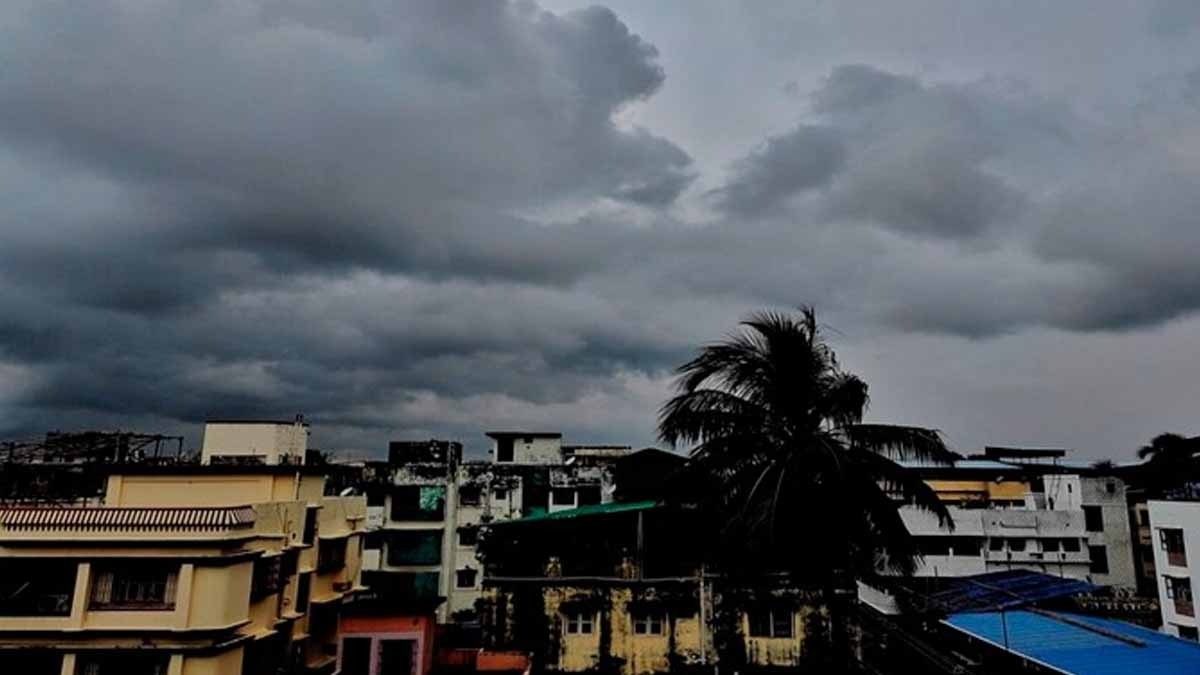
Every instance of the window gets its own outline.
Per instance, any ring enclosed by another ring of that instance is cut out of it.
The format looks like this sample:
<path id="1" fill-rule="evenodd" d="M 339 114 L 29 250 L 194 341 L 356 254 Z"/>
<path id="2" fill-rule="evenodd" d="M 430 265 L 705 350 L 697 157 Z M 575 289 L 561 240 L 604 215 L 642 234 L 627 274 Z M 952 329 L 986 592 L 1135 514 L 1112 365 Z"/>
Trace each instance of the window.
<path id="1" fill-rule="evenodd" d="M 1061 542 L 1063 551 L 1068 552 L 1079 552 L 1081 549 L 1081 543 L 1080 539 L 1072 538 L 1064 538 Z"/>
<path id="2" fill-rule="evenodd" d="M 311 588 L 311 572 L 300 575 L 298 583 L 295 605 L 295 610 L 298 614 L 307 612 L 309 604 Z"/>
<path id="3" fill-rule="evenodd" d="M 1194 616 L 1193 595 L 1189 578 L 1184 578 L 1164 576 L 1164 591 L 1167 598 L 1174 601 L 1175 613 L 1186 616 Z"/>
<path id="4" fill-rule="evenodd" d="M 384 532 L 377 530 L 367 531 L 363 539 L 363 548 L 369 550 L 380 550 L 383 548 Z"/>
<path id="5" fill-rule="evenodd" d="M 551 491 L 551 504 L 557 506 L 575 506 L 575 491 L 570 488 L 553 488 Z"/>
<path id="6" fill-rule="evenodd" d="M 1026 549 L 1026 540 L 1022 538 L 1010 538 L 1008 541 L 1008 547 L 1010 551 L 1017 552 L 1024 552 Z"/>
<path id="7" fill-rule="evenodd" d="M 596 505 L 601 503 L 601 489 L 599 485 L 592 485 L 590 486 L 582 486 L 578 488 L 578 506 Z"/>
<path id="8" fill-rule="evenodd" d="M 955 537 L 951 539 L 954 555 L 969 556 L 976 556 L 980 555 L 981 549 L 981 542 L 979 539 L 967 537 Z"/>
<path id="9" fill-rule="evenodd" d="M 1056 539 L 1045 539 L 1041 541 L 1042 551 L 1046 553 L 1057 553 L 1060 549 L 1060 542 Z"/>
<path id="10" fill-rule="evenodd" d="M 178 565 L 141 564 L 132 561 L 125 564 L 98 567 L 93 574 L 90 607 L 98 610 L 119 609 L 156 610 L 170 610 L 174 608 Z"/>
<path id="11" fill-rule="evenodd" d="M 306 511 L 302 540 L 304 544 L 312 545 L 315 541 L 317 532 L 317 512 L 319 507 L 309 506 Z"/>
<path id="12" fill-rule="evenodd" d="M 595 617 L 594 612 L 580 611 L 570 611 L 565 614 L 565 632 L 568 634 L 590 634 L 594 632 Z"/>
<path id="13" fill-rule="evenodd" d="M 161 654 L 141 652 L 112 652 L 101 654 L 79 653 L 76 662 L 76 675 L 166 675 L 170 658 L 169 654 Z"/>
<path id="14" fill-rule="evenodd" d="M 498 438 L 496 441 L 496 461 L 503 463 L 510 463 L 514 461 L 513 438 Z"/>
<path id="15" fill-rule="evenodd" d="M 751 611 L 748 616 L 751 637 L 789 638 L 793 636 L 793 612 L 783 609 Z"/>
<path id="16" fill-rule="evenodd" d="M 661 635 L 665 633 L 665 625 L 664 614 L 655 612 L 638 612 L 633 614 L 633 621 L 634 633 L 638 635 Z"/>
<path id="17" fill-rule="evenodd" d="M 1177 626 L 1178 635 L 1180 638 L 1192 641 L 1198 641 L 1200 638 L 1200 630 L 1194 626 L 1187 626 L 1179 625 Z"/>
<path id="18" fill-rule="evenodd" d="M 461 547 L 475 547 L 478 539 L 478 529 L 475 527 L 460 527 L 457 532 L 458 534 L 458 545 Z"/>
<path id="19" fill-rule="evenodd" d="M 367 500 L 367 506 L 372 507 L 381 507 L 385 505 L 386 501 L 386 491 L 375 486 L 368 486 L 365 491 Z"/>
<path id="20" fill-rule="evenodd" d="M 481 488 L 476 485 L 464 485 L 459 488 L 459 502 L 461 506 L 478 507 L 481 502 Z"/>
<path id="21" fill-rule="evenodd" d="M 419 530 L 400 530 L 387 532 L 387 564 L 393 566 L 418 565 L 436 565 L 441 564 L 442 534 L 440 530 L 425 531 Z"/>
<path id="22" fill-rule="evenodd" d="M 1082 506 L 1085 518 L 1085 529 L 1089 532 L 1102 532 L 1104 528 L 1103 521 L 1103 516 L 1101 507 L 1097 506 Z"/>
<path id="23" fill-rule="evenodd" d="M 60 653 L 23 650 L 11 650 L 0 652 L 0 672 L 24 675 L 60 675 L 62 668 L 62 657 Z"/>
<path id="24" fill-rule="evenodd" d="M 1160 547 L 1167 553 L 1167 560 L 1170 565 L 1179 566 L 1187 566 L 1187 560 L 1184 534 L 1182 529 L 1166 528 L 1161 528 L 1159 532 Z"/>
<path id="25" fill-rule="evenodd" d="M 941 537 L 919 537 L 917 543 L 920 553 L 924 556 L 946 556 L 950 554 L 950 543 L 947 538 Z"/>
<path id="26" fill-rule="evenodd" d="M 281 560 L 281 568 L 280 573 L 284 580 L 286 584 L 290 578 L 297 573 L 298 567 L 298 563 L 299 551 L 295 549 L 290 549 L 282 553 Z"/>
<path id="27" fill-rule="evenodd" d="M 1139 525 L 1147 528 L 1150 524 L 1149 515 L 1147 510 L 1138 510 L 1137 513 Z"/>
<path id="28" fill-rule="evenodd" d="M 330 573 L 341 569 L 345 566 L 347 539 L 336 539 L 334 540 L 322 540 L 319 544 L 318 550 L 317 571 L 321 573 Z"/>
<path id="29" fill-rule="evenodd" d="M 277 633 L 248 642 L 244 649 L 242 661 L 241 675 L 273 675 L 285 669 L 289 652 L 289 646 L 284 637 Z"/>
<path id="30" fill-rule="evenodd" d="M 497 488 L 493 490 L 493 499 L 497 501 L 503 501 L 508 499 L 508 490 L 505 488 Z"/>
<path id="31" fill-rule="evenodd" d="M 73 599 L 77 568 L 77 562 L 36 559 L 9 559 L 0 559 L 0 616 L 69 616 Z"/>
<path id="32" fill-rule="evenodd" d="M 477 571 L 469 568 L 465 568 L 456 571 L 456 588 L 474 588 L 476 583 Z"/>
<path id="33" fill-rule="evenodd" d="M 423 486 L 410 485 L 394 487 L 391 497 L 390 519 L 394 521 L 439 521 L 444 519 L 445 509 L 446 487 L 441 485 Z"/>
<path id="34" fill-rule="evenodd" d="M 370 675 L 371 644 L 373 639 L 366 637 L 346 637 L 342 639 L 341 670 L 342 675 Z"/>
<path id="35" fill-rule="evenodd" d="M 252 599 L 257 600 L 278 592 L 283 586 L 283 578 L 281 574 L 282 566 L 282 556 L 275 556 L 259 558 L 254 564 L 252 583 Z"/>
<path id="36" fill-rule="evenodd" d="M 1094 574 L 1107 574 L 1109 571 L 1109 566 L 1107 556 L 1106 546 L 1098 545 L 1088 546 L 1090 559 L 1090 571 Z"/>
<path id="37" fill-rule="evenodd" d="M 989 541 L 989 550 L 994 552 L 1003 551 L 1004 549 L 1004 539 L 1000 537 L 992 537 Z"/>

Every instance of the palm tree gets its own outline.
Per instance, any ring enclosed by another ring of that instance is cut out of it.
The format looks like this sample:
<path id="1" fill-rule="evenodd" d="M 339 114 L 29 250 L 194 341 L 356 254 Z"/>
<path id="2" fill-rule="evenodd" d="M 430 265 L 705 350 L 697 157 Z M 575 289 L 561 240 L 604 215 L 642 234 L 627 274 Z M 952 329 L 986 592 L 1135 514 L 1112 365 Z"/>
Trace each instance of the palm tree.
<path id="1" fill-rule="evenodd" d="M 1153 493 L 1182 486 L 1196 479 L 1200 471 L 1200 437 L 1187 437 L 1171 433 L 1157 435 L 1150 444 L 1138 449 L 1137 457 L 1145 461 L 1141 469 L 1147 486 Z"/>
<path id="2" fill-rule="evenodd" d="M 678 368 L 677 393 L 660 411 L 659 435 L 666 444 L 690 446 L 689 469 L 716 485 L 708 502 L 723 526 L 714 542 L 725 554 L 725 564 L 760 572 L 785 571 L 822 584 L 831 614 L 835 650 L 844 647 L 845 627 L 835 605 L 852 587 L 853 578 L 886 569 L 910 574 L 920 554 L 897 509 L 898 503 L 908 503 L 936 514 L 943 524 L 954 527 L 948 510 L 922 480 L 896 463 L 896 458 L 945 463 L 955 459 L 935 430 L 861 423 L 869 401 L 867 383 L 842 369 L 820 330 L 813 309 L 804 307 L 798 315 L 758 312 L 742 323 L 743 330 L 721 342 L 703 347 L 695 358 Z"/>

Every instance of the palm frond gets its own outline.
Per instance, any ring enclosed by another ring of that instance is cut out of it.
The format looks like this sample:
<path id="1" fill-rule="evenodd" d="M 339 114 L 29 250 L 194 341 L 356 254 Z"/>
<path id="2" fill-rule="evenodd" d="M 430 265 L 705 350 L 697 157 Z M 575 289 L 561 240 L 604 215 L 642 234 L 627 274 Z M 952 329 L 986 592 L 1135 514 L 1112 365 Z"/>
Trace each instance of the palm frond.
<path id="1" fill-rule="evenodd" d="M 874 424 L 858 424 L 845 428 L 850 447 L 864 449 L 883 454 L 898 460 L 912 460 L 947 464 L 961 457 L 946 447 L 938 431 L 922 427 Z"/>

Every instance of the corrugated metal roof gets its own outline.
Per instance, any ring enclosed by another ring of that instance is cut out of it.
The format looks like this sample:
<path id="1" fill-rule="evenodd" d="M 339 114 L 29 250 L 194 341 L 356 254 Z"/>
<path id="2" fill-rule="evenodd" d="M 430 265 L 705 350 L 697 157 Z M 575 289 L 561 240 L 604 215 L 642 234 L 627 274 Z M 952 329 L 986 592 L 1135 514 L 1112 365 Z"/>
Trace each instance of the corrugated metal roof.
<path id="1" fill-rule="evenodd" d="M 9 530 L 26 529 L 63 529 L 86 530 L 111 529 L 203 529 L 244 528 L 252 526 L 255 521 L 255 510 L 249 506 L 233 507 L 113 507 L 91 508 L 10 508 L 0 509 L 0 525 Z"/>
<path id="2" fill-rule="evenodd" d="M 943 589 L 925 595 L 924 599 L 930 607 L 950 614 L 968 612 L 989 611 L 1025 605 L 1044 600 L 1094 591 L 1097 587 L 1086 582 L 1024 570 L 1008 570 L 946 580 Z"/>
<path id="3" fill-rule="evenodd" d="M 1011 651 L 1065 673 L 1077 675 L 1194 675 L 1200 672 L 1200 644 L 1175 638 L 1143 627 L 1119 621 L 1074 614 L 1054 614 L 1025 611 L 955 614 L 942 622 L 950 627 L 1003 648 L 1006 643 Z"/>

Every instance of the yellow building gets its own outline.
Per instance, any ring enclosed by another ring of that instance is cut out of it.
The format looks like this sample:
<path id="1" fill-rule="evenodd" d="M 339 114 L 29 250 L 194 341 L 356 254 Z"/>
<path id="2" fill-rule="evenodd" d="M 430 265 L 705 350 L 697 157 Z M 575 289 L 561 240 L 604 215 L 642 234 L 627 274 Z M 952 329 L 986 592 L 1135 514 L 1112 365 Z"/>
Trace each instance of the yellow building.
<path id="1" fill-rule="evenodd" d="M 324 476 L 297 466 L 179 466 L 163 467 L 121 467 L 109 477 L 103 506 L 91 508 L 0 508 L 0 673 L 39 675 L 231 675 L 239 673 L 273 675 L 281 665 L 295 672 L 335 672 L 339 605 L 359 587 L 365 499 L 323 497 Z"/>
<path id="2" fill-rule="evenodd" d="M 481 546 L 486 566 L 480 610 L 486 649 L 529 653 L 535 669 L 568 673 L 590 672 L 647 675 L 713 666 L 720 658 L 720 646 L 730 640 L 739 642 L 745 665 L 757 670 L 792 669 L 804 663 L 820 640 L 808 641 L 824 615 L 819 593 L 789 587 L 783 579 L 776 580 L 774 589 L 729 589 L 722 579 L 702 576 L 696 524 L 689 515 L 648 501 L 597 505 L 490 525 Z"/>

